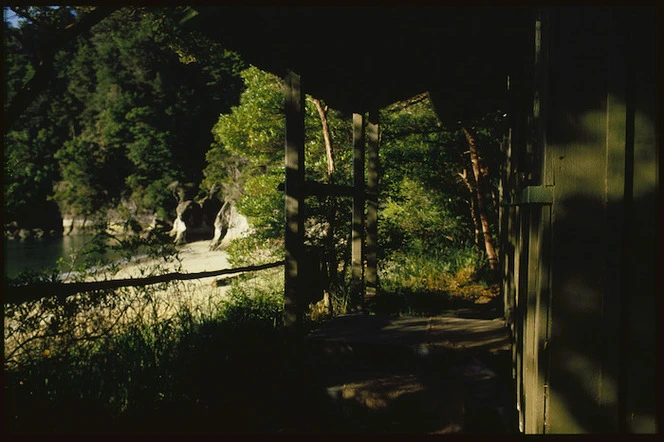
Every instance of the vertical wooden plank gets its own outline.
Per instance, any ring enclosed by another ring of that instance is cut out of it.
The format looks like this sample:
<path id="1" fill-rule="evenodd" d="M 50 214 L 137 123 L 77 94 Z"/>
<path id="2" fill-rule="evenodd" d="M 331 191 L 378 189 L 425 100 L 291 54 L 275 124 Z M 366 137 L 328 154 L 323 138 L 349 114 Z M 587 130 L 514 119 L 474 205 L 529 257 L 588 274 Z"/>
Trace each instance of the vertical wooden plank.
<path id="1" fill-rule="evenodd" d="M 625 186 L 624 262 L 623 305 L 626 310 L 621 318 L 622 339 L 621 346 L 627 350 L 619 356 L 626 361 L 620 368 L 621 417 L 625 419 L 624 430 L 630 433 L 656 433 L 661 430 L 661 388 L 661 359 L 661 295 L 664 291 L 664 282 L 660 275 L 664 247 L 662 243 L 661 186 L 662 178 L 661 161 L 661 106 L 656 89 L 661 73 L 658 19 L 659 14 L 648 8 L 631 9 L 626 19 L 627 29 L 632 30 L 627 39 L 627 75 L 626 113 L 629 129 L 626 134 L 625 167 Z"/>
<path id="2" fill-rule="evenodd" d="M 366 223 L 367 229 L 366 252 L 367 267 L 366 272 L 366 299 L 375 296 L 378 292 L 377 249 L 378 202 L 378 193 L 379 159 L 378 155 L 379 139 L 379 118 L 378 109 L 370 111 L 369 115 L 366 133 L 367 141 L 367 210 L 367 218 Z"/>
<path id="3" fill-rule="evenodd" d="M 550 316 L 551 294 L 551 265 L 550 267 L 552 238 L 551 234 L 552 206 L 548 205 L 542 207 L 542 219 L 540 235 L 541 243 L 540 253 L 542 265 L 540 266 L 539 285 L 538 328 L 538 333 L 540 338 L 538 342 L 538 393 L 543 399 L 541 403 L 540 418 L 540 433 L 547 433 L 547 410 L 549 374 L 549 344 L 551 324 Z"/>
<path id="4" fill-rule="evenodd" d="M 352 268 L 351 285 L 351 294 L 350 311 L 360 311 L 363 306 L 363 294 L 364 290 L 363 283 L 363 247 L 364 225 L 364 197 L 365 178 L 364 174 L 365 158 L 365 150 L 364 115 L 357 113 L 353 113 L 353 180 L 354 194 L 353 199 L 351 264 Z"/>
<path id="5" fill-rule="evenodd" d="M 537 403 L 544 398 L 537 397 L 537 348 L 536 344 L 537 340 L 535 319 L 537 310 L 537 286 L 539 247 L 539 237 L 538 233 L 539 221 L 539 212 L 537 207 L 530 205 L 526 209 L 529 213 L 526 229 L 528 237 L 528 259 L 524 296 L 525 294 L 524 341 L 524 370 L 525 414 L 525 434 L 537 434 Z"/>
<path id="6" fill-rule="evenodd" d="M 607 293 L 614 290 L 606 264 L 617 251 L 609 245 L 611 237 L 618 234 L 607 224 L 607 126 L 610 122 L 607 113 L 610 73 L 614 68 L 610 59 L 611 47 L 609 37 L 612 33 L 609 8 L 582 9 L 550 9 L 551 20 L 551 36 L 549 74 L 550 99 L 547 104 L 547 121 L 546 145 L 555 183 L 551 228 L 551 290 L 547 403 L 546 408 L 546 434 L 600 433 L 615 432 L 617 428 L 608 389 L 601 386 L 613 381 L 605 362 L 615 357 L 616 341 L 610 336 L 618 327 L 614 320 L 606 316 Z"/>
<path id="7" fill-rule="evenodd" d="M 285 327 L 293 332 L 298 332 L 302 318 L 302 309 L 298 302 L 301 289 L 299 285 L 303 251 L 304 213 L 304 194 L 303 190 L 304 182 L 304 96 L 301 86 L 300 75 L 289 71 L 285 80 L 285 103 L 286 123 L 285 164 L 286 170 L 285 187 L 285 285 L 283 318 Z"/>
<path id="8" fill-rule="evenodd" d="M 526 316 L 527 285 L 528 251 L 528 242 L 529 238 L 527 232 L 529 210 L 527 206 L 517 206 L 517 227 L 518 231 L 516 264 L 515 275 L 515 282 L 516 334 L 516 360 L 518 407 L 519 415 L 519 427 L 522 432 L 525 431 L 526 419 L 526 409 L 527 405 L 525 388 L 526 384 L 524 372 L 524 363 L 526 351 L 525 336 L 527 331 Z"/>

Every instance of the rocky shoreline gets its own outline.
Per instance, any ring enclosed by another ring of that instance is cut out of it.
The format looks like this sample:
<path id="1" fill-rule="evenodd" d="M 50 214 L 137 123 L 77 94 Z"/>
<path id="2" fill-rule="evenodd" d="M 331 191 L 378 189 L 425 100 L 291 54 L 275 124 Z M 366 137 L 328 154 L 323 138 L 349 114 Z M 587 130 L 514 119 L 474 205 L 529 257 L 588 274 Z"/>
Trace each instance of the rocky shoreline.
<path id="1" fill-rule="evenodd" d="M 210 240 L 210 249 L 223 249 L 231 239 L 247 234 L 251 230 L 247 218 L 238 213 L 234 205 L 230 202 L 215 205 L 211 204 L 201 204 L 187 199 L 178 205 L 175 218 L 172 223 L 158 219 L 153 216 L 145 216 L 138 220 L 134 219 L 128 222 L 113 214 L 109 214 L 108 233 L 113 234 L 146 234 L 151 231 L 158 230 L 168 233 L 178 245 L 204 240 Z M 6 240 L 27 240 L 48 237 L 58 237 L 81 234 L 89 234 L 94 232 L 95 221 L 88 219 L 82 219 L 65 216 L 60 218 L 57 223 L 50 222 L 48 227 L 42 226 L 21 226 L 15 220 L 4 225 L 4 236 Z"/>
<path id="2" fill-rule="evenodd" d="M 63 236 L 63 233 L 54 229 L 48 230 L 48 231 L 41 228 L 34 228 L 30 229 L 24 228 L 18 228 L 18 226 L 5 226 L 5 239 L 14 240 L 25 240 L 34 238 L 53 237 L 59 237 Z"/>

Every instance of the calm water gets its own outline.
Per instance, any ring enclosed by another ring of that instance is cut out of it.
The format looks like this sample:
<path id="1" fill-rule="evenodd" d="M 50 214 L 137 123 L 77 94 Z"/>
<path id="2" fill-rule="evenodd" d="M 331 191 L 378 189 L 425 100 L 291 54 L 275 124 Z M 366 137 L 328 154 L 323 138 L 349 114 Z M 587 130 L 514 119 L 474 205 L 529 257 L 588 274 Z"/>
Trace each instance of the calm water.
<path id="1" fill-rule="evenodd" d="M 90 241 L 91 236 L 87 235 L 75 235 L 71 236 L 38 238 L 25 240 L 4 240 L 4 276 L 15 276 L 23 270 L 36 270 L 56 267 L 58 260 L 62 257 L 68 261 L 73 254 Z M 120 257 L 108 252 L 104 258 L 115 259 Z"/>

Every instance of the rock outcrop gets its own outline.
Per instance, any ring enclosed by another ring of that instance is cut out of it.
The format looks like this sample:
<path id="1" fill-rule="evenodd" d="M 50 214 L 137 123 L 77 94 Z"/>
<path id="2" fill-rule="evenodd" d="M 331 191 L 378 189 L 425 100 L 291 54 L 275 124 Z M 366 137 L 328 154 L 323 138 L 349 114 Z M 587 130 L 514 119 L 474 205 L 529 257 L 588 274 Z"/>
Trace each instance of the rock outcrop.
<path id="1" fill-rule="evenodd" d="M 214 236 L 210 243 L 210 250 L 216 250 L 226 248 L 232 239 L 248 235 L 251 231 L 248 221 L 246 217 L 238 213 L 233 203 L 226 201 L 217 214 L 214 224 Z"/>
<path id="2" fill-rule="evenodd" d="M 63 236 L 64 224 L 63 218 L 56 203 L 52 201 L 47 201 L 46 203 L 33 206 L 25 210 L 20 217 L 4 225 L 5 232 L 4 235 L 6 239 L 20 239 L 39 238 L 47 236 Z"/>
<path id="3" fill-rule="evenodd" d="M 202 210 L 200 205 L 194 201 L 189 200 L 179 203 L 176 212 L 176 217 L 169 235 L 175 238 L 174 240 L 176 244 L 181 244 L 198 239 L 197 236 L 201 234 L 202 220 Z"/>

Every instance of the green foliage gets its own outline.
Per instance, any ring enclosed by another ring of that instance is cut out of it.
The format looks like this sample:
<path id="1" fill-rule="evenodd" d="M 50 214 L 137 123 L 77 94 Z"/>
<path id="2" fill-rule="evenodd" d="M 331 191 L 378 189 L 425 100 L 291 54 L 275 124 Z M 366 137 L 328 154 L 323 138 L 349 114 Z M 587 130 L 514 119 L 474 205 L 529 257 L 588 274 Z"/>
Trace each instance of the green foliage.
<path id="1" fill-rule="evenodd" d="M 271 263 L 283 259 L 284 253 L 283 239 L 266 239 L 258 235 L 251 235 L 244 237 L 232 240 L 227 249 L 229 263 L 234 267 L 242 267 L 252 265 L 258 265 Z"/>
<path id="2" fill-rule="evenodd" d="M 5 330 L 4 389 L 5 404 L 11 415 L 9 431 L 117 431 L 186 429 L 181 423 L 201 413 L 213 412 L 215 425 L 222 419 L 224 429 L 245 428 L 252 423 L 237 421 L 247 408 L 239 405 L 259 397 L 265 399 L 279 382 L 280 358 L 279 331 L 282 325 L 283 287 L 283 269 L 277 268 L 265 272 L 261 277 L 237 279 L 221 303 L 212 303 L 221 293 L 211 294 L 210 303 L 191 302 L 200 296 L 201 287 L 179 282 L 75 295 L 66 299 L 48 298 L 40 301 L 6 306 Z M 129 253 L 145 252 L 155 260 L 145 267 L 145 275 L 162 272 L 161 264 L 174 252 L 171 241 L 157 237 L 142 239 L 136 236 L 118 239 L 100 235 L 97 242 L 89 248 L 98 250 L 109 247 L 108 241 Z M 107 274 L 99 268 L 85 277 L 96 279 Z M 201 423 L 209 426 L 198 430 L 216 431 L 212 421 L 203 419 Z M 269 413 L 270 406 L 252 404 L 251 410 L 265 406 L 261 413 Z M 163 418 L 173 412 L 179 418 L 173 422 Z"/>
<path id="3" fill-rule="evenodd" d="M 438 122 L 429 100 L 424 96 L 412 103 L 396 104 L 381 111 L 381 122 L 383 129 L 381 140 L 380 158 L 382 170 L 381 179 L 381 205 L 379 210 L 382 246 L 380 251 L 387 257 L 391 252 L 405 247 L 418 253 L 426 249 L 435 250 L 461 246 L 472 238 L 472 222 L 469 211 L 467 189 L 457 174 L 463 169 L 460 160 L 464 140 L 457 130 L 444 127 Z"/>
<path id="4" fill-rule="evenodd" d="M 429 315 L 440 313 L 441 311 L 458 307 L 486 303 L 496 299 L 499 293 L 499 287 L 490 284 L 479 276 L 478 271 L 487 265 L 474 248 L 468 246 L 461 248 L 452 248 L 437 252 L 401 252 L 395 253 L 379 267 L 379 278 L 381 282 L 381 295 L 372 300 L 368 310 L 378 313 L 417 314 Z"/>
<path id="5" fill-rule="evenodd" d="M 412 251 L 418 253 L 431 252 L 452 247 L 455 243 L 459 243 L 459 237 L 463 238 L 465 232 L 459 228 L 460 216 L 453 214 L 448 206 L 448 201 L 442 200 L 446 195 L 441 192 L 434 192 L 425 188 L 419 183 L 405 176 L 395 195 L 385 198 L 384 207 L 381 213 L 379 227 L 379 236 L 383 253 L 390 251 Z"/>
<path id="6" fill-rule="evenodd" d="M 197 186 L 201 181 L 206 152 L 212 140 L 210 129 L 221 112 L 227 111 L 238 98 L 243 83 L 238 73 L 245 66 L 239 57 L 202 36 L 183 29 L 177 25 L 182 8 L 148 8 L 126 7 L 118 10 L 95 26 L 91 31 L 58 52 L 55 57 L 55 77 L 45 92 L 36 99 L 7 134 L 5 145 L 5 199 L 7 203 L 8 219 L 24 224 L 54 196 L 64 214 L 84 217 L 103 212 L 127 201 L 139 210 L 155 213 L 161 217 L 174 216 L 175 203 L 166 187 L 175 180 Z M 22 22 L 20 28 L 4 28 L 7 39 L 5 71 L 8 86 L 4 96 L 6 104 L 33 74 L 38 62 L 39 41 L 52 37 L 52 23 L 63 28 L 81 8 L 60 7 L 56 8 L 29 7 L 19 9 L 35 19 Z"/>
<path id="7" fill-rule="evenodd" d="M 212 131 L 216 142 L 222 149 L 227 149 L 230 154 L 249 158 L 256 167 L 271 165 L 282 162 L 283 144 L 285 138 L 283 114 L 283 88 L 279 80 L 273 75 L 260 70 L 255 67 L 251 67 L 242 72 L 242 77 L 247 87 L 240 97 L 240 104 L 232 108 L 232 113 L 221 115 Z"/>
<path id="8" fill-rule="evenodd" d="M 247 216 L 251 225 L 256 229 L 256 234 L 264 238 L 278 238 L 283 235 L 284 227 L 284 193 L 277 190 L 277 185 L 283 181 L 283 173 L 278 173 L 281 171 L 274 171 L 268 174 L 249 177 L 245 183 L 243 195 L 237 204 L 238 211 Z"/>
<path id="9" fill-rule="evenodd" d="M 283 297 L 284 289 L 283 270 L 279 268 L 262 272 L 254 278 L 237 280 L 233 284 L 229 293 L 229 298 L 223 309 L 223 318 L 230 323 L 244 326 L 252 324 L 259 327 L 269 327 L 280 328 L 283 324 Z"/>

